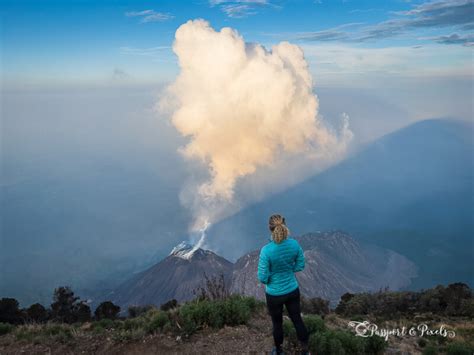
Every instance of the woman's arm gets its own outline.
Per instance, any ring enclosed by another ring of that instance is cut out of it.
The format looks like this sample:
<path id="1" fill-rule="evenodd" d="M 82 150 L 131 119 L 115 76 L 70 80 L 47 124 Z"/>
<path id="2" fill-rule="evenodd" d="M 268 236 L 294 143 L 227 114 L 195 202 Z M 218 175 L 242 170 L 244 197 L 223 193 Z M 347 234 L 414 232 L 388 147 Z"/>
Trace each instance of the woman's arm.
<path id="1" fill-rule="evenodd" d="M 270 276 L 270 268 L 269 261 L 267 257 L 262 248 L 259 259 L 258 268 L 258 273 L 257 273 L 259 281 L 263 283 L 264 284 L 268 284 Z"/>
<path id="2" fill-rule="evenodd" d="M 298 245 L 298 250 L 296 259 L 293 271 L 296 272 L 302 271 L 305 267 L 305 259 L 303 251 L 299 244 Z"/>

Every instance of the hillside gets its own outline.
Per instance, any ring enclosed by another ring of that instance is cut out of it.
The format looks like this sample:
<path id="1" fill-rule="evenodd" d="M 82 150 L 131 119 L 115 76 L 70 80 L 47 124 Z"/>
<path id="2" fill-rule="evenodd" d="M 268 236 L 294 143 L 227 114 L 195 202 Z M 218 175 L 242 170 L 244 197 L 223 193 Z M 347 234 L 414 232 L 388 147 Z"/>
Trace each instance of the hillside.
<path id="1" fill-rule="evenodd" d="M 225 259 L 208 250 L 199 249 L 190 254 L 192 247 L 181 243 L 178 247 L 173 249 L 169 256 L 150 268 L 136 275 L 124 283 L 111 293 L 104 296 L 125 309 L 130 305 L 145 305 L 152 304 L 159 305 L 171 299 L 176 299 L 181 302 L 192 299 L 196 296 L 193 292 L 203 285 L 204 275 L 211 277 L 218 276 L 222 274 L 227 277 L 232 271 L 233 264 Z"/>
<path id="2" fill-rule="evenodd" d="M 392 251 L 359 243 L 348 235 L 342 232 L 312 233 L 294 238 L 299 241 L 304 251 L 306 262 L 305 270 L 297 274 L 302 294 L 307 297 L 318 297 L 329 300 L 334 307 L 339 301 L 340 296 L 347 292 L 353 293 L 371 291 L 375 291 L 387 287 L 393 290 L 402 289 L 410 285 L 412 278 L 416 277 L 417 270 L 413 262 Z M 234 267 L 232 282 L 232 291 L 238 293 L 264 299 L 264 286 L 257 280 L 256 273 L 258 262 L 259 250 L 247 254 L 238 259 Z"/>

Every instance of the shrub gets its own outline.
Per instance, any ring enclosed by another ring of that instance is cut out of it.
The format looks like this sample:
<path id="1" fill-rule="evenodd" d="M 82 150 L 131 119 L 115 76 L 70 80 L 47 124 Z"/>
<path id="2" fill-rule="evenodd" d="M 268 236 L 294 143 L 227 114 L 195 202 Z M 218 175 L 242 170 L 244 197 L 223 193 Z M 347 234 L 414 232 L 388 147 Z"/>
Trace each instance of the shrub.
<path id="1" fill-rule="evenodd" d="M 74 313 L 76 321 L 81 322 L 86 322 L 91 320 L 91 310 L 88 304 L 84 302 L 78 302 L 74 307 Z"/>
<path id="2" fill-rule="evenodd" d="M 224 274 L 214 275 L 210 277 L 204 273 L 205 283 L 192 292 L 198 299 L 202 300 L 206 299 L 211 300 L 220 300 L 228 298 L 230 295 L 228 282 L 225 278 Z"/>
<path id="3" fill-rule="evenodd" d="M 46 325 L 40 329 L 40 335 L 44 337 L 53 339 L 60 342 L 65 343 L 72 339 L 73 335 L 70 327 L 68 326 L 57 324 L 54 324 L 50 325 Z"/>
<path id="4" fill-rule="evenodd" d="M 163 311 L 159 311 L 154 314 L 151 317 L 146 327 L 146 330 L 150 333 L 152 333 L 163 329 L 163 328 L 169 321 L 168 315 L 164 312 Z"/>
<path id="5" fill-rule="evenodd" d="M 29 320 L 40 323 L 45 322 L 48 318 L 48 312 L 44 306 L 38 303 L 36 303 L 32 305 L 25 311 Z"/>
<path id="6" fill-rule="evenodd" d="M 417 342 L 420 347 L 423 348 L 427 345 L 427 343 L 426 339 L 422 338 L 419 338 L 419 340 Z"/>
<path id="7" fill-rule="evenodd" d="M 474 346 L 464 342 L 458 342 L 453 342 L 446 346 L 446 354 L 451 355 L 472 355 L 474 352 Z"/>
<path id="8" fill-rule="evenodd" d="M 252 309 L 251 308 L 252 304 L 248 303 L 245 298 L 234 297 L 220 302 L 220 307 L 223 314 L 223 320 L 222 325 L 228 325 L 233 326 L 247 323 L 251 316 Z"/>
<path id="9" fill-rule="evenodd" d="M 0 323 L 0 336 L 6 334 L 10 333 L 14 328 L 11 324 L 7 323 Z"/>
<path id="10" fill-rule="evenodd" d="M 72 323 L 76 321 L 76 317 L 74 313 L 74 308 L 79 298 L 75 296 L 73 292 L 70 287 L 65 286 L 54 289 L 53 303 L 51 304 L 52 314 L 54 319 L 61 322 Z"/>
<path id="11" fill-rule="evenodd" d="M 96 324 L 95 322 L 93 323 L 92 324 L 91 331 L 96 334 L 99 335 L 101 335 L 105 333 L 105 328 L 99 324 Z"/>
<path id="12" fill-rule="evenodd" d="M 215 307 L 210 301 L 205 300 L 187 304 L 181 307 L 180 312 L 180 316 L 183 322 L 184 328 L 186 333 L 192 333 L 196 331 L 198 327 L 207 326 L 218 328 L 223 325 L 223 314 L 219 312 L 219 308 L 215 302 Z"/>
<path id="13" fill-rule="evenodd" d="M 17 340 L 21 341 L 22 340 L 29 342 L 32 342 L 36 335 L 36 333 L 31 331 L 27 328 L 23 326 L 20 326 L 14 333 Z"/>
<path id="14" fill-rule="evenodd" d="M 317 329 L 310 334 L 309 345 L 310 350 L 315 353 L 328 354 L 340 354 L 363 355 L 371 355 L 382 354 L 387 345 L 383 338 L 376 336 L 366 338 L 358 337 L 348 331 L 338 330 L 329 330 L 325 328 L 324 323 L 315 322 Z"/>
<path id="15" fill-rule="evenodd" d="M 167 311 L 171 309 L 176 308 L 178 305 L 178 303 L 176 299 L 173 299 L 161 305 L 160 308 L 163 311 Z"/>
<path id="16" fill-rule="evenodd" d="M 0 301 L 0 322 L 14 324 L 18 324 L 22 321 L 21 317 L 21 313 L 19 309 L 19 303 L 16 299 L 12 298 L 2 298 Z"/>
<path id="17" fill-rule="evenodd" d="M 310 298 L 301 297 L 301 309 L 303 313 L 310 314 L 317 314 L 323 316 L 324 316 L 330 313 L 329 306 L 329 301 L 318 297 Z"/>
<path id="18" fill-rule="evenodd" d="M 315 333 L 310 336 L 309 343 L 309 347 L 310 351 L 317 353 L 326 354 L 337 355 L 341 354 L 341 355 L 345 354 L 342 344 L 339 339 L 333 336 L 332 332 L 326 331 L 328 332 Z"/>
<path id="19" fill-rule="evenodd" d="M 407 291 L 393 292 L 386 289 L 373 293 L 362 293 L 354 295 L 349 293 L 343 295 L 336 309 L 336 313 L 346 316 L 352 316 L 356 314 L 373 314 L 380 317 L 388 317 L 411 316 L 416 312 L 430 312 L 438 315 L 453 316 L 463 316 L 472 317 L 474 314 L 474 300 L 473 293 L 469 286 L 463 283 L 454 283 L 445 287 L 440 285 L 434 288 L 417 292 Z"/>
<path id="20" fill-rule="evenodd" d="M 319 332 L 324 332 L 325 328 L 324 322 L 320 316 L 313 315 L 303 317 L 304 322 L 310 335 Z M 290 320 L 283 320 L 283 329 L 284 335 L 289 344 L 293 346 L 297 346 L 298 342 L 297 336 L 295 328 L 293 324 Z"/>
<path id="21" fill-rule="evenodd" d="M 373 352 L 368 349 L 367 342 L 370 338 L 364 339 L 358 337 L 353 334 L 346 331 L 334 331 L 333 336 L 338 339 L 346 353 L 351 354 L 365 354 L 363 355 L 373 354 Z"/>
<path id="22" fill-rule="evenodd" d="M 138 318 L 126 319 L 122 324 L 122 328 L 126 330 L 129 330 L 143 328 L 146 326 L 146 322 L 144 318 L 142 317 L 136 317 Z"/>
<path id="23" fill-rule="evenodd" d="M 293 345 L 291 346 L 296 346 L 298 342 L 296 331 L 291 321 L 287 320 L 283 320 L 283 332 L 285 337 L 289 344 Z"/>
<path id="24" fill-rule="evenodd" d="M 252 307 L 256 307 L 256 303 L 243 296 L 234 295 L 222 300 L 212 301 L 206 299 L 202 300 L 199 299 L 188 303 L 184 305 L 179 309 L 178 320 L 182 325 L 186 333 L 190 334 L 194 332 L 199 328 L 204 327 L 220 328 L 226 325 L 232 326 L 247 323 L 251 315 Z"/>
<path id="25" fill-rule="evenodd" d="M 428 345 L 430 346 L 425 347 L 422 353 L 424 355 L 437 355 L 438 353 L 437 349 L 432 345 Z"/>
<path id="26" fill-rule="evenodd" d="M 94 314 L 95 314 L 96 319 L 100 320 L 103 319 L 115 319 L 120 311 L 120 307 L 114 304 L 110 301 L 105 301 L 100 304 L 96 309 Z"/>
<path id="27" fill-rule="evenodd" d="M 250 310 L 252 312 L 256 311 L 259 308 L 261 308 L 265 306 L 265 302 L 261 301 L 258 300 L 253 297 L 244 297 L 242 300 Z"/>
<path id="28" fill-rule="evenodd" d="M 376 355 L 379 354 L 383 354 L 387 346 L 387 342 L 381 337 L 377 336 L 370 336 L 372 337 L 365 338 L 365 354 L 372 354 Z"/>
<path id="29" fill-rule="evenodd" d="M 155 308 L 155 306 L 151 305 L 148 305 L 144 306 L 129 306 L 128 309 L 128 315 L 130 318 L 134 318 L 142 315 Z"/>
<path id="30" fill-rule="evenodd" d="M 309 333 L 311 334 L 317 332 L 321 332 L 325 330 L 325 326 L 324 321 L 320 316 L 316 315 L 308 315 L 303 317 L 303 319 Z"/>

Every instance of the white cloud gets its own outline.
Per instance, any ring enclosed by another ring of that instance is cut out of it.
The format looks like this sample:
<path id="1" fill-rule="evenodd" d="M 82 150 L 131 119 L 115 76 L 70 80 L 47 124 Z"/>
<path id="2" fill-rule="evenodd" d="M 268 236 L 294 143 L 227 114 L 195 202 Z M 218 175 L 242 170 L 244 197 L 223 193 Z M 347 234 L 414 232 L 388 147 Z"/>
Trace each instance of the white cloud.
<path id="1" fill-rule="evenodd" d="M 131 17 L 140 17 L 140 22 L 143 23 L 156 22 L 160 22 L 172 19 L 174 16 L 168 13 L 155 12 L 157 11 L 150 9 L 147 10 L 139 11 L 126 12 L 124 16 Z"/>
<path id="2" fill-rule="evenodd" d="M 178 28 L 173 48 L 179 60 L 180 74 L 160 98 L 159 108 L 168 114 L 174 126 L 187 141 L 181 151 L 190 164 L 201 163 L 207 170 L 204 179 L 197 179 L 182 195 L 183 202 L 192 209 L 195 217 L 193 230 L 200 229 L 206 222 L 214 222 L 235 200 L 235 186 L 264 168 L 271 175 L 274 168 L 283 162 L 305 160 L 303 166 L 291 170 L 291 177 L 286 174 L 282 175 L 284 180 L 292 180 L 301 175 L 302 168 L 326 166 L 343 156 L 352 136 L 347 124 L 347 117 L 343 117 L 344 123 L 340 130 L 335 131 L 318 116 L 318 99 L 313 93 L 312 78 L 302 51 L 298 46 L 285 42 L 274 45 L 270 52 L 258 44 L 246 43 L 239 33 L 229 27 L 216 31 L 204 20 L 189 21 Z M 261 180 L 269 186 L 268 181 Z"/>
<path id="3" fill-rule="evenodd" d="M 364 86 L 372 80 L 384 80 L 388 77 L 392 78 L 409 77 L 425 77 L 429 76 L 440 77 L 472 76 L 471 50 L 467 47 L 447 47 L 443 45 L 411 46 L 376 48 L 359 47 L 340 44 L 304 44 L 302 46 L 316 81 L 327 80 L 344 85 Z"/>
<path id="4" fill-rule="evenodd" d="M 137 48 L 125 46 L 119 48 L 120 52 L 120 54 L 131 55 L 150 57 L 156 58 L 157 57 L 162 57 L 163 52 L 171 50 L 171 46 L 160 46 L 144 48 Z"/>
<path id="5" fill-rule="evenodd" d="M 272 5 L 268 0 L 209 0 L 210 7 L 219 6 L 222 11 L 229 17 L 234 18 L 241 18 L 257 14 L 257 8 L 265 6 Z"/>

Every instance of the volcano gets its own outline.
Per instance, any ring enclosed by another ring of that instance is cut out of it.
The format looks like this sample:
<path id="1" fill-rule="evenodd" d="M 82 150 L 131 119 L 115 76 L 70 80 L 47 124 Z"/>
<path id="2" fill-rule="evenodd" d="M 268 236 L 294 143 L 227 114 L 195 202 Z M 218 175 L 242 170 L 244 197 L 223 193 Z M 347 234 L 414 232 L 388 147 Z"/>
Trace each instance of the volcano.
<path id="1" fill-rule="evenodd" d="M 342 294 L 349 292 L 375 291 L 385 287 L 396 290 L 409 286 L 412 278 L 416 276 L 417 269 L 413 262 L 393 251 L 358 242 L 348 234 L 340 231 L 308 233 L 296 238 L 303 248 L 306 260 L 306 267 L 304 271 L 297 274 L 302 294 L 307 297 L 321 297 L 329 300 L 334 306 Z M 168 256 L 150 268 L 136 275 L 119 287 L 107 297 L 124 309 L 131 305 L 146 305 L 153 304 L 158 306 L 174 298 L 180 302 L 189 300 L 195 297 L 194 291 L 205 284 L 205 276 L 210 278 L 223 276 L 226 283 L 231 292 L 253 296 L 260 299 L 264 298 L 264 288 L 256 278 L 259 250 L 246 254 L 233 263 L 211 251 L 195 247 L 183 241 L 174 248 Z"/>
<path id="2" fill-rule="evenodd" d="M 320 297 L 329 301 L 334 307 L 338 302 L 341 295 L 347 292 L 355 293 L 360 292 L 375 291 L 387 287 L 392 290 L 402 289 L 410 285 L 411 281 L 417 274 L 417 268 L 414 263 L 396 252 L 367 244 L 361 244 L 349 235 L 340 231 L 324 232 L 309 233 L 296 238 L 304 251 L 306 265 L 304 270 L 296 274 L 302 295 L 308 297 Z M 258 281 L 256 273 L 259 256 L 259 249 L 245 255 L 238 259 L 234 266 L 231 288 L 231 292 L 253 296 L 259 299 L 264 299 L 264 286 Z"/>
<path id="3" fill-rule="evenodd" d="M 203 285 L 205 275 L 210 278 L 224 275 L 224 279 L 229 283 L 234 264 L 211 251 L 200 248 L 196 249 L 185 241 L 174 247 L 168 256 L 150 268 L 136 275 L 121 285 L 108 296 L 114 303 L 118 304 L 123 308 L 132 305 L 145 305 L 152 304 L 159 305 L 171 299 L 176 299 L 181 302 L 194 298 L 196 290 Z"/>

